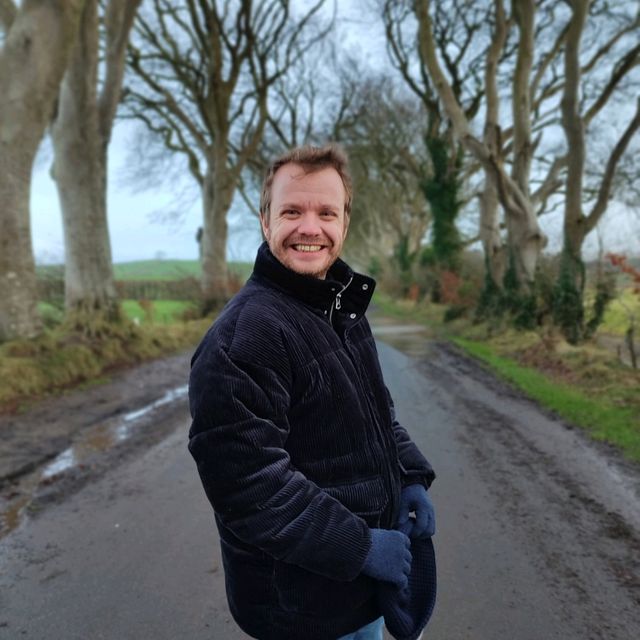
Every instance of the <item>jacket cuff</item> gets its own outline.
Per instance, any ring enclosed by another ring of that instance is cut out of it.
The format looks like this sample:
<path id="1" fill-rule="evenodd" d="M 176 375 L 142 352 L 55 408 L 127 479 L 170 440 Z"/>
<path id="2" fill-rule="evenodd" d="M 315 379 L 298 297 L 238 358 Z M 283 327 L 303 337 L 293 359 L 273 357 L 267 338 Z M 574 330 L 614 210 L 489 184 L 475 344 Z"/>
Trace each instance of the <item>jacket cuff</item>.
<path id="1" fill-rule="evenodd" d="M 413 484 L 421 484 L 428 490 L 436 477 L 434 471 L 430 467 L 428 468 L 418 470 L 410 469 L 409 470 L 404 467 L 401 460 L 398 460 L 400 471 L 401 488 L 404 488 Z"/>

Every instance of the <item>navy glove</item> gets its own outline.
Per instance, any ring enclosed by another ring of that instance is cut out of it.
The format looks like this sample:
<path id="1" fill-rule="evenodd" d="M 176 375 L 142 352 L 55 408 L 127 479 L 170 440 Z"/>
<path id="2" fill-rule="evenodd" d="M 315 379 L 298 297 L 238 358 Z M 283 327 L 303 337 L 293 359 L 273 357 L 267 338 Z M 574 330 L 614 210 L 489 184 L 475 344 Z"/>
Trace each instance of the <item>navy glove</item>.
<path id="1" fill-rule="evenodd" d="M 435 514 L 433 504 L 424 486 L 420 484 L 412 484 L 404 488 L 401 493 L 400 508 L 400 513 L 396 527 L 396 529 L 413 538 L 423 539 L 435 535 Z M 411 512 L 415 512 L 415 520 L 409 516 Z"/>
<path id="2" fill-rule="evenodd" d="M 410 541 L 406 534 L 396 531 L 375 528 L 370 529 L 372 542 L 370 550 L 365 560 L 362 572 L 370 577 L 395 584 L 401 589 L 405 589 L 408 585 L 408 578 L 411 568 L 411 560 Z"/>

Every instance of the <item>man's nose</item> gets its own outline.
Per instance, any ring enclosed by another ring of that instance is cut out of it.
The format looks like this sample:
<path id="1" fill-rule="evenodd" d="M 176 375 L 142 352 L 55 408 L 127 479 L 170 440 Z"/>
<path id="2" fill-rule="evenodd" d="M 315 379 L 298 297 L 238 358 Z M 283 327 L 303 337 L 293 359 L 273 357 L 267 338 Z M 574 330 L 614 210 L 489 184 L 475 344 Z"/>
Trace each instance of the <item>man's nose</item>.
<path id="1" fill-rule="evenodd" d="M 318 215 L 312 212 L 307 212 L 301 216 L 297 231 L 302 235 L 315 236 L 321 234 L 321 229 L 319 217 Z"/>

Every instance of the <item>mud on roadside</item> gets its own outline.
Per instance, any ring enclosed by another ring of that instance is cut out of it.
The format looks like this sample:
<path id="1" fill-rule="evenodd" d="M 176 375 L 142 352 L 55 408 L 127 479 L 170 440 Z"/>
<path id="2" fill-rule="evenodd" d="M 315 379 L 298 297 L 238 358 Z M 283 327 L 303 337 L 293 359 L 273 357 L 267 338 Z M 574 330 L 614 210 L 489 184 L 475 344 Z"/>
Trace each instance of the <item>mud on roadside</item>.
<path id="1" fill-rule="evenodd" d="M 19 525 L 24 515 L 36 513 L 46 505 L 59 500 L 143 448 L 165 437 L 181 415 L 187 424 L 188 410 L 186 396 L 191 349 L 180 354 L 146 363 L 118 374 L 115 378 L 103 383 L 39 401 L 22 414 L 0 414 L 0 537 Z"/>

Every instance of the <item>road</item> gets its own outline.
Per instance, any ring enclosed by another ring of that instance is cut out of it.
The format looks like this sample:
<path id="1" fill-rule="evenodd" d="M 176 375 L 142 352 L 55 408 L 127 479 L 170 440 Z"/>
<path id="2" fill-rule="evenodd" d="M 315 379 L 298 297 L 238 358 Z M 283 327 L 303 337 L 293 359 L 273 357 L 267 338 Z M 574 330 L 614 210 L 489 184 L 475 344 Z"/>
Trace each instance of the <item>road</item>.
<path id="1" fill-rule="evenodd" d="M 540 640 L 633 639 L 640 638 L 640 473 L 635 468 L 542 411 L 447 346 L 428 341 L 416 327 L 379 326 L 378 335 L 381 362 L 401 419 L 439 474 L 431 491 L 437 510 L 436 550 L 439 564 L 439 599 L 425 638 L 435 640 Z M 213 518 L 185 445 L 188 423 L 185 399 L 156 409 L 152 417 L 166 436 L 124 459 L 60 501 L 45 508 L 0 541 L 0 638 L 80 640 L 105 639 L 245 639 L 228 614 Z"/>

